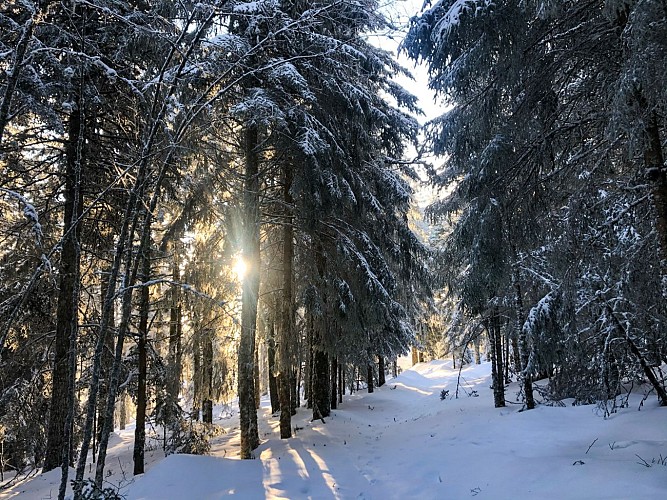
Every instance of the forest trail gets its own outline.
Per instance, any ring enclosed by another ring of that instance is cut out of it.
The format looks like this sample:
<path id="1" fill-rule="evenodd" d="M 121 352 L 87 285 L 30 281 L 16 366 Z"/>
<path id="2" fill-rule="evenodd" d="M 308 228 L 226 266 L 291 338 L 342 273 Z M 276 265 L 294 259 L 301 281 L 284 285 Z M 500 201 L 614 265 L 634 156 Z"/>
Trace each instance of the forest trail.
<path id="1" fill-rule="evenodd" d="M 447 360 L 416 365 L 371 394 L 361 392 L 346 396 L 343 404 L 324 421 L 310 421 L 310 411 L 302 407 L 292 421 L 297 436 L 289 440 L 279 440 L 278 419 L 269 416 L 268 402 L 264 401 L 259 414 L 261 445 L 255 452 L 256 460 L 238 461 L 238 430 L 236 416 L 228 407 L 216 407 L 216 423 L 227 431 L 212 442 L 211 456 L 171 455 L 165 459 L 158 448 L 148 454 L 148 472 L 141 478 L 131 479 L 131 428 L 115 436 L 109 459 L 109 484 L 121 484 L 120 493 L 129 500 L 213 499 L 231 495 L 246 499 L 264 498 L 313 499 L 457 499 L 469 498 L 506 499 L 599 499 L 662 498 L 667 490 L 667 464 L 659 458 L 667 456 L 667 429 L 664 410 L 650 397 L 637 412 L 643 395 L 631 395 L 628 406 L 605 420 L 596 405 L 554 407 L 541 405 L 534 411 L 520 412 L 521 404 L 509 404 L 507 408 L 493 409 L 489 364 L 470 365 L 462 369 L 458 400 L 455 396 L 458 373 Z M 12 490 L 0 494 L 0 498 L 46 498 L 57 489 L 58 474 L 42 475 Z M 508 387 L 507 398 L 515 398 L 518 389 L 514 383 Z M 440 397 L 442 390 L 450 391 L 444 401 Z M 640 458 L 651 466 L 641 465 Z"/>

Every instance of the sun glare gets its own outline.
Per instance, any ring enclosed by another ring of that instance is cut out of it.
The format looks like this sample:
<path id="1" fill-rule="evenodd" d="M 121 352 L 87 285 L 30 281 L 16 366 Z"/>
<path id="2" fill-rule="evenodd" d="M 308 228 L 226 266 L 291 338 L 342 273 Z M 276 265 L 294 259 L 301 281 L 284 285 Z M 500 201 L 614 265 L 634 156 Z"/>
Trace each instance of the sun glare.
<path id="1" fill-rule="evenodd" d="M 234 271 L 239 281 L 242 281 L 247 271 L 247 267 L 246 263 L 242 257 L 238 257 L 234 265 Z"/>

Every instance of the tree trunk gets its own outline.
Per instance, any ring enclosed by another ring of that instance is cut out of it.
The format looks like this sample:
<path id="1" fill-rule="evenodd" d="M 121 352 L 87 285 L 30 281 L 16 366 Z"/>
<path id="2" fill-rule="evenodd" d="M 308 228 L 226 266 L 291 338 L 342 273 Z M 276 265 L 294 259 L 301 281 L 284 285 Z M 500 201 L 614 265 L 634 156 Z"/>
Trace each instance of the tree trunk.
<path id="1" fill-rule="evenodd" d="M 378 356 L 378 387 L 382 387 L 385 383 L 385 364 L 383 356 Z"/>
<path id="2" fill-rule="evenodd" d="M 293 368 L 291 372 L 290 383 L 290 387 L 291 395 L 290 399 L 291 403 L 291 414 L 292 416 L 296 415 L 296 410 L 300 404 L 299 397 L 299 386 L 298 369 Z"/>
<path id="3" fill-rule="evenodd" d="M 122 393 L 119 398 L 120 399 L 119 412 L 119 430 L 125 430 L 127 423 L 127 408 L 126 404 L 127 396 L 125 393 Z"/>
<path id="4" fill-rule="evenodd" d="M 114 355 L 113 336 L 107 335 L 105 339 L 105 345 L 101 356 L 100 377 L 99 392 L 97 408 L 96 435 L 95 437 L 99 443 L 101 437 L 101 433 L 104 426 L 104 421 L 106 410 L 106 402 Z M 109 285 L 108 279 L 103 279 L 101 285 L 101 298 L 103 302 L 106 295 Z M 112 310 L 109 320 L 109 325 L 113 328 L 115 320 L 114 314 Z M 95 444 L 93 444 L 93 456 L 96 453 Z M 103 310 L 104 305 L 102 302 L 101 306 Z"/>
<path id="5" fill-rule="evenodd" d="M 255 402 L 255 406 L 257 410 L 261 407 L 261 385 L 260 370 L 259 353 L 260 343 L 258 340 L 255 344 L 254 361 L 254 388 L 255 394 L 254 393 Z"/>
<path id="6" fill-rule="evenodd" d="M 374 379 L 373 381 L 374 375 L 374 368 L 372 364 L 368 364 L 367 367 L 367 387 L 368 393 L 373 393 L 374 391 Z"/>
<path id="7" fill-rule="evenodd" d="M 312 387 L 313 375 L 314 355 L 313 345 L 314 323 L 311 311 L 307 312 L 306 323 L 306 356 L 305 365 L 304 388 L 304 396 L 307 402 L 305 406 L 309 409 L 312 409 Z"/>
<path id="8" fill-rule="evenodd" d="M 337 382 L 338 372 L 338 366 L 337 359 L 334 355 L 331 358 L 331 368 L 330 372 L 331 380 L 331 401 L 330 405 L 331 409 L 336 409 L 338 401 L 338 386 Z"/>
<path id="9" fill-rule="evenodd" d="M 212 424 L 213 422 L 213 402 L 212 398 L 213 390 L 212 384 L 213 380 L 213 330 L 210 328 L 206 328 L 203 333 L 202 364 L 202 392 L 203 396 L 202 403 L 202 422 Z"/>
<path id="10" fill-rule="evenodd" d="M 275 375 L 276 370 L 275 361 L 276 356 L 275 343 L 275 328 L 274 313 L 271 313 L 271 318 L 269 328 L 268 355 L 268 364 L 269 392 L 271 408 L 271 413 L 275 414 L 280 407 L 279 404 L 277 384 L 277 379 Z"/>
<path id="11" fill-rule="evenodd" d="M 339 395 L 338 402 L 339 404 L 343 402 L 343 396 L 345 392 L 345 384 L 344 371 L 344 367 L 343 363 L 339 363 L 338 366 L 338 381 L 339 379 L 338 385 L 339 389 L 338 393 Z"/>
<path id="12" fill-rule="evenodd" d="M 625 328 L 617 318 L 611 306 L 607 305 L 606 308 L 614 324 L 626 339 L 631 352 L 636 358 L 650 383 L 656 391 L 660 407 L 661 406 L 667 406 L 667 391 L 661 380 L 658 379 L 653 371 L 652 367 L 647 363 L 643 355 L 630 336 Z"/>
<path id="13" fill-rule="evenodd" d="M 250 124 L 245 131 L 244 143 L 245 157 L 245 180 L 243 196 L 243 225 L 244 237 L 243 256 L 247 270 L 243 282 L 241 324 L 241 336 L 238 351 L 238 390 L 240 429 L 241 434 L 240 455 L 242 459 L 252 458 L 252 452 L 259 444 L 254 389 L 254 354 L 260 274 L 260 244 L 259 177 L 258 130 L 256 126 Z"/>
<path id="14" fill-rule="evenodd" d="M 202 362 L 201 347 L 202 343 L 201 336 L 201 332 L 198 330 L 194 332 L 193 339 L 193 405 L 191 411 L 191 418 L 196 421 L 200 420 L 201 404 L 203 399 L 202 392 Z"/>
<path id="15" fill-rule="evenodd" d="M 82 208 L 80 184 L 82 125 L 80 112 L 76 110 L 69 116 L 68 131 L 69 137 L 66 149 L 66 166 L 65 175 L 63 231 L 57 311 L 54 362 L 52 376 L 52 391 L 50 404 L 47 442 L 43 470 L 48 471 L 60 466 L 69 468 L 71 441 L 72 436 L 70 426 L 67 422 L 68 406 L 75 404 L 70 399 L 70 390 L 69 385 L 73 376 L 70 355 L 71 349 L 75 349 L 76 343 L 72 344 L 72 339 L 76 339 L 78 322 L 79 246 L 80 231 L 76 223 Z M 67 458 L 67 465 L 63 464 L 63 458 Z"/>
<path id="16" fill-rule="evenodd" d="M 168 365 L 167 406 L 167 413 L 165 416 L 165 425 L 170 426 L 174 425 L 177 418 L 176 411 L 178 406 L 181 386 L 182 366 L 182 320 L 181 297 L 181 288 L 177 284 L 180 283 L 180 258 L 178 238 L 175 238 L 173 242 L 172 280 L 176 285 L 172 286 L 170 290 L 170 307 L 169 340 L 168 348 L 169 352 Z"/>
<path id="17" fill-rule="evenodd" d="M 655 211 L 656 219 L 655 225 L 661 251 L 661 267 L 663 278 L 667 275 L 667 169 L 662 150 L 662 143 L 660 134 L 660 130 L 656 113 L 652 111 L 648 126 L 646 127 L 647 143 L 644 153 L 644 167 L 648 178 L 651 182 L 652 186 L 651 195 Z"/>
<path id="18" fill-rule="evenodd" d="M 313 419 L 321 419 L 330 415 L 330 401 L 331 403 L 330 391 L 329 358 L 326 352 L 325 352 L 315 345 L 314 352 L 313 383 L 312 382 L 313 400 Z"/>
<path id="19" fill-rule="evenodd" d="M 519 276 L 518 269 L 515 268 L 513 272 L 513 283 L 515 292 L 516 336 L 518 339 L 518 351 L 520 363 L 517 369 L 524 391 L 526 407 L 530 410 L 535 408 L 535 404 L 533 392 L 532 377 L 529 365 L 529 348 L 525 330 L 523 329 L 524 315 L 522 292 Z"/>
<path id="20" fill-rule="evenodd" d="M 504 387 L 503 364 L 502 345 L 500 324 L 500 320 L 497 308 L 494 308 L 492 316 L 488 321 L 487 331 L 489 332 L 491 339 L 492 374 L 494 398 L 494 403 L 495 407 L 505 407 Z"/>
<path id="21" fill-rule="evenodd" d="M 480 340 L 479 335 L 475 337 L 473 341 L 474 349 L 475 364 L 480 366 L 481 362 L 480 345 Z"/>
<path id="22" fill-rule="evenodd" d="M 149 286 L 142 286 L 140 295 L 139 314 L 138 339 L 137 349 L 138 357 L 137 397 L 133 456 L 134 468 L 134 475 L 144 474 L 145 427 L 146 423 L 147 389 L 146 391 L 147 377 L 147 350 L 148 328 L 149 300 Z M 143 283 L 149 282 L 151 273 L 150 264 L 150 251 L 148 250 L 141 256 L 143 265 L 141 279 Z"/>
<path id="23" fill-rule="evenodd" d="M 290 357 L 290 348 L 294 335 L 294 305 L 293 282 L 293 263 L 294 257 L 292 205 L 293 201 L 291 193 L 293 174 L 290 164 L 284 163 L 282 167 L 283 187 L 283 197 L 285 216 L 283 227 L 282 277 L 281 320 L 278 338 L 278 361 L 279 367 L 278 384 L 280 407 L 280 434 L 282 439 L 291 438 L 291 420 L 292 412 L 291 381 L 293 373 Z"/>

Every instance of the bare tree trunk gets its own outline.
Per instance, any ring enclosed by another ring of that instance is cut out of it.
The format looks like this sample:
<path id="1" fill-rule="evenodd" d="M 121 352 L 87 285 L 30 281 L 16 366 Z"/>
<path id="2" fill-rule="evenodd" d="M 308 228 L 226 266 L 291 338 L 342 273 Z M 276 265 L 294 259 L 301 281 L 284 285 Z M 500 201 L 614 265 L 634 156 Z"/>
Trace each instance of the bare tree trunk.
<path id="1" fill-rule="evenodd" d="M 291 414 L 292 416 L 296 415 L 296 411 L 300 404 L 299 395 L 299 384 L 298 371 L 296 368 L 292 368 L 291 372 L 290 381 L 290 390 Z"/>
<path id="2" fill-rule="evenodd" d="M 210 328 L 206 328 L 203 333 L 202 360 L 202 391 L 203 395 L 202 406 L 202 422 L 212 424 L 213 420 L 213 402 L 212 397 L 213 389 L 212 385 L 213 379 L 213 330 Z M 254 381 L 254 370 L 253 372 L 253 383 Z M 253 390 L 255 385 L 253 384 Z"/>
<path id="3" fill-rule="evenodd" d="M 269 393 L 271 405 L 271 413 L 274 414 L 279 410 L 279 405 L 277 383 L 277 379 L 275 375 L 276 368 L 275 357 L 276 359 L 275 338 L 275 325 L 274 312 L 272 312 L 269 327 L 268 354 L 268 367 L 269 389 Z"/>
<path id="4" fill-rule="evenodd" d="M 125 430 L 127 422 L 127 409 L 126 405 L 127 395 L 124 393 L 119 396 L 120 401 L 119 410 L 119 430 Z"/>
<path id="5" fill-rule="evenodd" d="M 382 387 L 385 383 L 386 382 L 385 377 L 385 366 L 384 357 L 382 356 L 378 356 L 378 387 Z"/>
<path id="6" fill-rule="evenodd" d="M 529 348 L 525 330 L 523 329 L 524 313 L 521 285 L 519 281 L 519 275 L 517 267 L 513 271 L 513 282 L 515 293 L 516 335 L 518 338 L 518 349 L 520 364 L 517 369 L 524 391 L 526 407 L 530 410 L 535 408 L 535 403 L 533 393 L 532 376 L 529 365 Z"/>
<path id="7" fill-rule="evenodd" d="M 367 389 L 368 393 L 373 393 L 374 391 L 374 379 L 373 381 L 374 375 L 374 368 L 372 364 L 368 364 L 367 367 Z"/>
<path id="8" fill-rule="evenodd" d="M 313 317 L 311 312 L 307 312 L 306 323 L 306 352 L 304 390 L 304 396 L 307 401 L 307 408 L 312 409 L 312 403 L 313 399 L 312 390 L 314 355 L 313 343 L 314 325 Z"/>
<path id="9" fill-rule="evenodd" d="M 182 368 L 182 320 L 181 297 L 181 288 L 177 285 L 171 287 L 170 292 L 170 311 L 169 334 L 169 355 L 168 359 L 167 414 L 165 417 L 165 425 L 169 426 L 174 424 L 177 416 L 175 413 L 179 400 L 181 384 Z M 180 251 L 178 239 L 176 237 L 172 243 L 173 250 L 172 273 L 172 281 L 177 284 L 180 283 Z"/>
<path id="10" fill-rule="evenodd" d="M 52 376 L 52 385 L 47 442 L 43 470 L 47 471 L 63 465 L 63 451 L 71 447 L 71 430 L 67 423 L 68 405 L 74 403 L 69 401 L 71 370 L 70 351 L 76 347 L 76 343 L 72 344 L 72 337 L 76 338 L 78 318 L 79 246 L 79 230 L 76 224 L 82 205 L 80 186 L 80 141 L 82 124 L 80 110 L 74 110 L 69 118 L 68 131 L 69 136 L 66 151 L 64 223 L 60 267 L 59 291 L 57 310 L 54 362 Z M 68 463 L 70 455 L 68 450 L 67 457 Z"/>
<path id="11" fill-rule="evenodd" d="M 644 167 L 648 178 L 652 184 L 651 197 L 655 209 L 656 219 L 655 225 L 661 251 L 661 268 L 663 277 L 667 276 L 667 168 L 662 150 L 662 143 L 656 113 L 652 112 L 646 129 L 647 143 L 644 153 Z"/>
<path id="12" fill-rule="evenodd" d="M 338 382 L 339 390 L 339 397 L 338 402 L 340 405 L 343 401 L 343 398 L 345 391 L 344 365 L 343 363 L 339 363 L 338 368 L 338 372 L 339 384 Z"/>
<path id="13" fill-rule="evenodd" d="M 331 380 L 331 401 L 330 405 L 331 409 L 336 409 L 338 401 L 338 386 L 337 382 L 338 372 L 338 366 L 337 359 L 334 355 L 331 358 L 331 368 L 330 372 Z"/>
<path id="14" fill-rule="evenodd" d="M 260 342 L 256 341 L 255 345 L 254 360 L 254 388 L 255 394 L 254 393 L 255 402 L 255 406 L 258 410 L 261 406 L 261 382 L 260 373 L 259 350 Z"/>
<path id="15" fill-rule="evenodd" d="M 140 293 L 138 339 L 137 347 L 138 363 L 137 390 L 136 420 L 133 455 L 134 468 L 133 475 L 144 474 L 145 427 L 146 423 L 147 389 L 146 391 L 147 377 L 147 350 L 148 328 L 149 300 L 149 286 L 143 286 Z M 149 281 L 151 272 L 150 259 L 150 249 L 146 249 L 146 252 L 141 256 L 142 260 L 142 274 L 141 278 L 144 283 Z"/>
<path id="16" fill-rule="evenodd" d="M 238 388 L 241 440 L 240 455 L 242 459 L 252 458 L 252 452 L 259 444 L 254 389 L 254 355 L 260 273 L 260 245 L 259 176 L 258 131 L 256 126 L 250 124 L 245 131 L 244 145 L 245 151 L 245 180 L 243 201 L 244 207 L 244 242 L 243 255 L 247 268 L 247 272 L 243 282 L 242 305 L 241 336 L 238 351 Z"/>
<path id="17" fill-rule="evenodd" d="M 474 349 L 475 363 L 477 365 L 481 364 L 480 343 L 480 339 L 478 334 L 473 340 Z"/>
<path id="18" fill-rule="evenodd" d="M 106 335 L 105 344 L 101 357 L 100 374 L 99 393 L 97 406 L 96 435 L 93 437 L 99 442 L 101 436 L 101 432 L 103 427 L 106 409 L 106 401 L 113 362 L 113 354 L 114 350 L 113 339 L 111 335 Z M 103 301 L 106 296 L 109 285 L 108 278 L 103 279 L 101 285 L 101 300 Z M 113 311 L 112 310 L 109 319 L 109 325 L 113 328 L 115 320 Z M 95 441 L 93 442 L 93 457 L 96 453 Z M 104 306 L 102 301 L 101 307 L 103 310 Z"/>
<path id="19" fill-rule="evenodd" d="M 282 278 L 281 322 L 278 339 L 278 362 L 279 366 L 278 385 L 280 408 L 280 434 L 282 439 L 291 438 L 291 418 L 292 414 L 291 381 L 293 373 L 290 357 L 290 347 L 293 341 L 294 333 L 294 304 L 293 283 L 294 237 L 292 211 L 293 198 L 290 191 L 292 186 L 293 173 L 289 164 L 285 163 L 282 167 L 283 187 L 283 198 L 285 214 L 285 219 L 283 227 Z"/>
<path id="20" fill-rule="evenodd" d="M 331 399 L 330 395 L 329 356 L 319 347 L 315 345 L 314 350 L 313 385 L 312 384 L 313 397 L 313 419 L 321 419 L 330 415 L 330 405 Z"/>
<path id="21" fill-rule="evenodd" d="M 487 330 L 491 336 L 492 378 L 493 382 L 494 402 L 495 407 L 505 407 L 503 364 L 502 345 L 500 323 L 497 307 L 493 310 L 492 317 L 488 320 Z"/>
<path id="22" fill-rule="evenodd" d="M 191 418 L 196 421 L 200 420 L 201 403 L 203 399 L 202 392 L 202 357 L 201 353 L 202 349 L 201 331 L 195 330 L 193 337 L 193 403 L 191 411 Z"/>

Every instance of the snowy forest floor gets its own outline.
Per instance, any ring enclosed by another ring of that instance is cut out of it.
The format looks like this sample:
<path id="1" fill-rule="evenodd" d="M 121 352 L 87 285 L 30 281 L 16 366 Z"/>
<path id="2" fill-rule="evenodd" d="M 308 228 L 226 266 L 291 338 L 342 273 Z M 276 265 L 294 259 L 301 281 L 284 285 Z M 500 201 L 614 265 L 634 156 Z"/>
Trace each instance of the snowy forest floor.
<path id="1" fill-rule="evenodd" d="M 490 364 L 467 366 L 462 371 L 458 399 L 454 398 L 459 372 L 452 369 L 451 361 L 435 361 L 414 366 L 371 394 L 361 393 L 346 396 L 343 404 L 325 422 L 310 420 L 311 412 L 302 407 L 292 421 L 297 436 L 289 440 L 279 440 L 278 418 L 271 417 L 268 402 L 264 400 L 258 416 L 262 443 L 255 452 L 256 460 L 238 461 L 238 418 L 225 407 L 216 408 L 216 422 L 227 432 L 213 439 L 210 456 L 172 455 L 165 459 L 158 443 L 147 454 L 147 474 L 132 479 L 132 428 L 114 434 L 107 460 L 108 486 L 120 487 L 120 494 L 129 499 L 214 499 L 233 494 L 244 499 L 268 498 L 313 499 L 461 499 L 474 497 L 492 499 L 648 499 L 667 498 L 667 409 L 658 407 L 653 395 L 642 404 L 643 393 L 630 395 L 629 406 L 604 419 L 598 405 L 560 407 L 541 405 L 533 411 L 520 412 L 521 404 L 509 404 L 507 408 L 495 409 L 490 384 Z M 0 492 L 0 499 L 44 499 L 57 497 L 59 471 L 51 471 Z M 507 390 L 507 399 L 516 398 L 517 385 L 512 383 Z M 450 391 L 446 399 L 440 399 L 442 389 Z"/>

